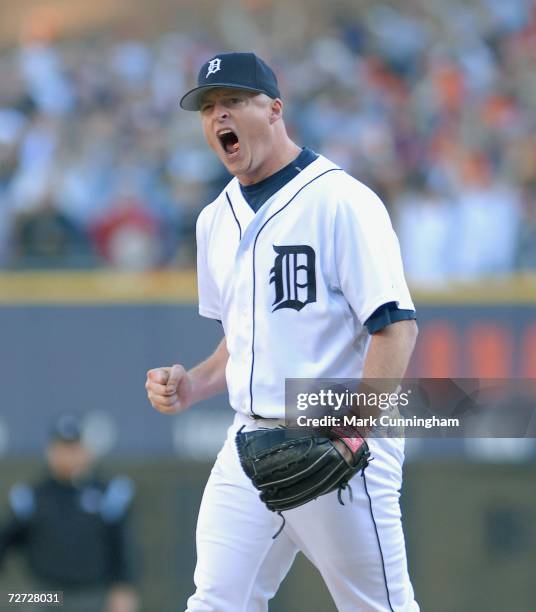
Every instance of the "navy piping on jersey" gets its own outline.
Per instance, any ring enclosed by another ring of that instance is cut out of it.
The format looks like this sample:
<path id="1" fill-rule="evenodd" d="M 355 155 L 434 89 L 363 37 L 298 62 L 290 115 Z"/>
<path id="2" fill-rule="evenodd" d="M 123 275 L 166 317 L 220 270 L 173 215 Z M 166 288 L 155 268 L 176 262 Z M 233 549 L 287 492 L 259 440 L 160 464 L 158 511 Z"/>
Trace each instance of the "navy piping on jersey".
<path id="1" fill-rule="evenodd" d="M 253 309 L 252 324 L 252 358 L 250 376 L 250 411 L 252 415 L 261 418 L 253 411 L 253 378 L 255 358 L 255 352 L 254 348 L 255 344 L 255 305 L 256 285 L 255 262 L 255 252 L 257 241 L 263 229 L 272 219 L 286 208 L 297 196 L 301 191 L 319 178 L 333 171 L 342 171 L 342 168 L 333 168 L 328 170 L 327 170 L 312 179 L 298 190 L 287 203 L 283 206 L 265 221 L 258 231 L 254 241 L 253 248 L 252 264 L 253 266 L 253 286 L 252 305 Z"/>
<path id="2" fill-rule="evenodd" d="M 368 490 L 366 479 L 365 471 L 363 471 L 362 476 L 364 484 L 364 488 L 369 502 L 369 506 L 370 512 L 378 545 L 380 556 L 385 587 L 386 589 L 387 600 L 390 612 L 394 612 L 394 610 L 391 603 L 389 590 L 386 573 L 384 557 L 379 536 L 379 534 L 372 507 L 372 500 Z"/>
<path id="3" fill-rule="evenodd" d="M 305 146 L 300 152 L 298 156 L 286 166 L 270 176 L 254 184 L 245 186 L 240 184 L 240 188 L 242 195 L 252 210 L 256 213 L 266 202 L 271 197 L 294 178 L 303 170 L 317 159 L 318 155 Z"/>
<path id="4" fill-rule="evenodd" d="M 227 192 L 225 193 L 226 197 L 232 212 L 234 218 L 237 224 L 239 231 L 239 239 L 241 242 L 242 235 L 242 231 L 241 226 L 235 212 L 230 198 Z"/>

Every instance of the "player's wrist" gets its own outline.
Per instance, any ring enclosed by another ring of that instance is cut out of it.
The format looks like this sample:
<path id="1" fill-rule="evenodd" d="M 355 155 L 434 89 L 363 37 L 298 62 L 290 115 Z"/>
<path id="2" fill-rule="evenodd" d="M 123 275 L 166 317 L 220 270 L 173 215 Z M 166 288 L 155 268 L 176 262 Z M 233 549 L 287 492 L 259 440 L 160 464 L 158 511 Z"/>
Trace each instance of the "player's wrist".
<path id="1" fill-rule="evenodd" d="M 189 390 L 187 396 L 189 406 L 203 400 L 208 399 L 226 390 L 225 373 L 225 368 L 208 368 L 206 362 L 193 368 L 186 373 L 189 381 Z"/>
<path id="2" fill-rule="evenodd" d="M 187 372 L 188 380 L 184 395 L 181 395 L 181 403 L 184 403 L 184 409 L 187 409 L 201 401 L 211 398 L 222 390 L 218 389 L 211 379 L 195 368 Z"/>

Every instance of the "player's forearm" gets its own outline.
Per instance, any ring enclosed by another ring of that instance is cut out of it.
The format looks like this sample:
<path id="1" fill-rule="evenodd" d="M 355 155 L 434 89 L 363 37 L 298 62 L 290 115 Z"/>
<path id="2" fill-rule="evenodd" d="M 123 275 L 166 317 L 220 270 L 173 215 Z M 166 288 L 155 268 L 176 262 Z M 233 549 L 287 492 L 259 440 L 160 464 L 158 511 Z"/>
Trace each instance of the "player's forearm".
<path id="1" fill-rule="evenodd" d="M 412 353 L 414 348 L 417 335 L 417 326 L 414 320 L 406 320 L 394 323 L 372 335 L 365 361 L 362 380 L 360 384 L 359 390 L 374 394 L 395 393 L 401 380 L 404 376 Z M 356 413 L 352 410 L 358 417 L 371 424 L 381 411 L 375 403 L 364 406 L 360 406 Z M 371 425 L 366 425 L 360 428 L 360 434 L 366 438 Z"/>
<path id="2" fill-rule="evenodd" d="M 416 322 L 412 320 L 405 320 L 390 325 L 372 335 L 365 361 L 363 375 L 363 379 L 371 379 L 375 378 L 399 380 L 405 375 L 415 344 L 418 332 Z"/>
<path id="3" fill-rule="evenodd" d="M 213 354 L 207 359 L 191 369 L 188 373 L 192 382 L 192 389 L 191 404 L 207 399 L 225 391 L 227 388 L 225 376 L 225 370 L 229 356 L 225 338 L 224 337 Z"/>

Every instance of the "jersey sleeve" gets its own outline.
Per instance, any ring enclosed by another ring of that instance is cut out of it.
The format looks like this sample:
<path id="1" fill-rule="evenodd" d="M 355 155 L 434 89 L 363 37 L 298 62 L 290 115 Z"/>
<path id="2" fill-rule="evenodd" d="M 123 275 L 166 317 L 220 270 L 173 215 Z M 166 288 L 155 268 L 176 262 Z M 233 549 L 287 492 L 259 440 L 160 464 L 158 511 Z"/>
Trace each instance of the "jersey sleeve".
<path id="1" fill-rule="evenodd" d="M 219 292 L 210 271 L 208 263 L 208 255 L 207 250 L 208 246 L 206 222 L 206 209 L 199 215 L 196 226 L 197 258 L 197 278 L 199 302 L 199 312 L 201 316 L 218 320 L 222 319 L 221 313 Z"/>
<path id="2" fill-rule="evenodd" d="M 366 320 L 364 324 L 367 328 L 370 334 L 377 333 L 389 325 L 400 321 L 407 320 L 416 319 L 416 314 L 414 310 L 404 309 L 400 309 L 394 301 L 381 306 Z"/>
<path id="3" fill-rule="evenodd" d="M 385 207 L 377 195 L 365 185 L 355 181 L 353 188 L 346 198 L 338 202 L 334 225 L 334 256 L 338 285 L 362 325 L 383 304 L 394 302 L 399 309 L 414 310 L 414 306 L 405 280 L 398 240 Z"/>

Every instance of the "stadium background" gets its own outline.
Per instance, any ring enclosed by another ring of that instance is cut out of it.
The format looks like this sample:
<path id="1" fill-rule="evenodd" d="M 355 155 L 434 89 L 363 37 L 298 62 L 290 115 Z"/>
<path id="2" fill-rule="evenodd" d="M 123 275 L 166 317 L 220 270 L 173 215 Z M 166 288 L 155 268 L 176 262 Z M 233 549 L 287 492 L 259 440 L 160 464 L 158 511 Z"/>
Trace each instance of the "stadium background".
<path id="1" fill-rule="evenodd" d="M 536 134 L 536 10 L 532 0 L 410 1 L 397 2 L 236 0 L 227 2 L 152 0 L 83 2 L 3 0 L 0 24 L 0 160 L 0 502 L 4 511 L 7 488 L 18 480 L 36 477 L 51 417 L 65 409 L 84 414 L 87 435 L 108 471 L 128 473 L 137 484 L 136 522 L 144 568 L 141 589 L 144 611 L 178 609 L 192 588 L 195 517 L 203 485 L 231 414 L 222 397 L 181 416 L 166 418 L 151 411 L 142 387 L 147 368 L 177 361 L 192 365 L 210 350 L 219 338 L 219 326 L 196 316 L 193 227 L 197 213 L 228 179 L 206 148 L 194 116 L 177 110 L 178 96 L 194 77 L 194 68 L 216 51 L 253 49 L 278 69 L 290 127 L 297 140 L 328 156 L 381 193 L 394 219 L 418 310 L 421 335 L 411 367 L 412 376 L 536 377 Z M 536 448 L 531 439 L 500 441 L 409 441 L 403 502 L 411 572 L 421 607 L 432 611 L 533 610 L 536 539 Z M 300 558 L 270 609 L 277 611 L 333 610 L 314 570 Z M 0 591 L 25 583 L 16 557 L 0 572 Z"/>

